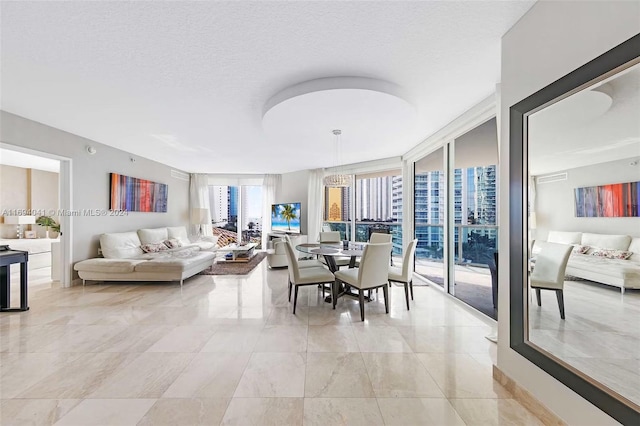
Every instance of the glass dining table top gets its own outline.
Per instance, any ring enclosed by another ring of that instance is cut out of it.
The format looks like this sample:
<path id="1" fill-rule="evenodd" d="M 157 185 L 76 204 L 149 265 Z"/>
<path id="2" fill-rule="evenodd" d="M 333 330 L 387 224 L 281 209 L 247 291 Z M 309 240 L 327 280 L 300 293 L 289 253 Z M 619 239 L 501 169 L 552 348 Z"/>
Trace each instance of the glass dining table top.
<path id="1" fill-rule="evenodd" d="M 318 243 L 302 244 L 295 246 L 296 250 L 304 253 L 327 256 L 344 256 L 353 257 L 362 256 L 366 243 L 353 243 L 349 242 L 349 247 L 345 249 L 341 243 Z"/>

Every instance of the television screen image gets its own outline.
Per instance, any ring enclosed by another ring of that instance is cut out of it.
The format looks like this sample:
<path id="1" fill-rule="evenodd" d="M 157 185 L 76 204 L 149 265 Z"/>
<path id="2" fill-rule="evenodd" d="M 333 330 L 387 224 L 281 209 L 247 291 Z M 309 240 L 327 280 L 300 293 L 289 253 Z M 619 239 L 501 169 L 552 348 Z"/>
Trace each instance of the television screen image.
<path id="1" fill-rule="evenodd" d="M 273 204 L 271 210 L 271 231 L 291 233 L 300 233 L 301 231 L 300 225 L 301 209 L 301 202 L 295 203 L 287 203 Z"/>

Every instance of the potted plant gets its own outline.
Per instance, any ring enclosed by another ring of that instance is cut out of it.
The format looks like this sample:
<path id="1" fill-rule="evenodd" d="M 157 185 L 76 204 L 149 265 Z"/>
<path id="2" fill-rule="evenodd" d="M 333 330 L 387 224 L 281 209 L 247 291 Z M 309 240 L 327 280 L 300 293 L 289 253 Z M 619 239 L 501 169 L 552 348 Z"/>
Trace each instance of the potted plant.
<path id="1" fill-rule="evenodd" d="M 36 220 L 36 224 L 37 224 L 46 228 L 46 238 L 49 238 L 49 230 L 50 228 L 54 230 L 55 232 L 59 232 L 60 230 L 60 226 L 54 219 L 49 216 L 39 216 Z"/>

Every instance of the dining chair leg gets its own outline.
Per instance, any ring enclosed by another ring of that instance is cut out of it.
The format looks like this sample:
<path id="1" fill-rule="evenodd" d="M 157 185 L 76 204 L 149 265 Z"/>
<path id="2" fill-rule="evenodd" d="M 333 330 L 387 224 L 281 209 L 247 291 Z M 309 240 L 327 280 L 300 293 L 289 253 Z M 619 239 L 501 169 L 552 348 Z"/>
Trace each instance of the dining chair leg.
<path id="1" fill-rule="evenodd" d="M 363 290 L 359 290 L 359 301 L 361 317 L 361 319 L 363 322 L 365 317 L 364 310 L 364 294 Z"/>
<path id="2" fill-rule="evenodd" d="M 404 284 L 404 288 L 406 303 L 407 309 L 410 310 L 409 301 L 409 294 L 408 283 L 405 282 Z"/>
<path id="3" fill-rule="evenodd" d="M 413 283 L 412 279 L 409 283 L 410 292 L 411 298 L 411 300 L 414 300 L 413 287 Z"/>
<path id="4" fill-rule="evenodd" d="M 337 300 L 338 289 L 339 283 L 338 285 L 338 280 L 335 280 L 332 285 L 332 306 L 335 311 Z"/>
<path id="5" fill-rule="evenodd" d="M 538 288 L 535 289 L 535 290 L 537 301 L 538 306 L 541 306 L 541 290 Z"/>
<path id="6" fill-rule="evenodd" d="M 565 319 L 564 299 L 563 296 L 563 290 L 556 290 L 556 295 L 560 312 L 561 319 Z"/>
<path id="7" fill-rule="evenodd" d="M 288 299 L 289 303 L 291 301 L 292 285 L 291 281 L 289 281 L 288 290 Z"/>
<path id="8" fill-rule="evenodd" d="M 388 315 L 389 311 L 389 290 L 386 284 L 383 287 L 383 291 L 385 307 L 385 310 Z"/>
<path id="9" fill-rule="evenodd" d="M 298 287 L 296 284 L 294 292 L 294 298 L 293 313 L 295 316 L 297 302 L 298 292 L 299 285 Z"/>

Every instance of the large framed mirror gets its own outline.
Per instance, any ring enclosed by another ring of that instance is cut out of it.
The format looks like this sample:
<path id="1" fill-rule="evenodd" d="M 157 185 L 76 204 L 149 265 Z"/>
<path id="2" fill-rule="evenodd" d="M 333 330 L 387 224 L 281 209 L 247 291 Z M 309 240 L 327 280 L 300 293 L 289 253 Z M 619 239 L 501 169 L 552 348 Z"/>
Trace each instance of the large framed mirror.
<path id="1" fill-rule="evenodd" d="M 640 34 L 623 43 L 511 107 L 510 118 L 510 345 L 513 349 L 623 424 L 640 424 L 640 63 Z"/>

